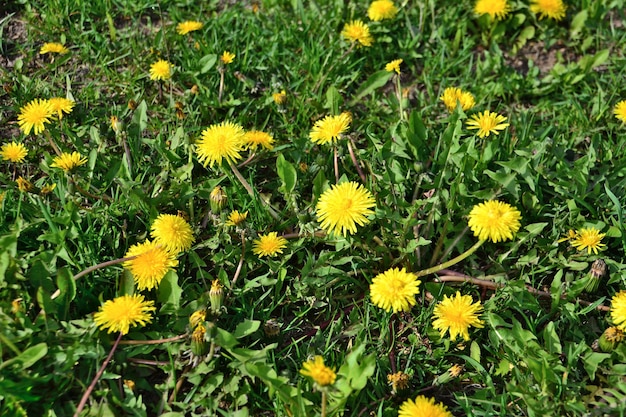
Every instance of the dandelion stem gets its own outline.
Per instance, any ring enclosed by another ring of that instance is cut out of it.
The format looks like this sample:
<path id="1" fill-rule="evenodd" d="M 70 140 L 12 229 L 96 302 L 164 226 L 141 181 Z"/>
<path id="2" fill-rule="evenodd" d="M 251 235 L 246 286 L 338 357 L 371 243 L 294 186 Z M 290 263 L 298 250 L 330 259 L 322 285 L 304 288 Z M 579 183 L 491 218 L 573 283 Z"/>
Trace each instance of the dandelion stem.
<path id="1" fill-rule="evenodd" d="M 466 258 L 475 252 L 486 240 L 479 240 L 476 244 L 460 255 L 450 260 L 435 266 L 420 271 L 416 273 L 417 277 L 428 275 L 440 271 L 458 263 Z"/>
<path id="2" fill-rule="evenodd" d="M 74 281 L 75 281 L 84 276 L 94 271 L 105 267 L 114 265 L 129 261 L 136 258 L 138 256 L 133 256 L 131 257 L 119 258 L 114 260 L 103 262 L 99 264 L 90 267 L 80 272 L 73 277 Z M 54 299 L 60 295 L 60 290 L 58 289 L 52 294 L 51 299 Z"/>
<path id="3" fill-rule="evenodd" d="M 365 175 L 362 170 L 354 152 L 352 145 L 353 145 L 352 140 L 350 137 L 347 143 L 350 156 L 353 163 L 360 177 L 362 182 L 365 183 L 366 179 Z"/>
<path id="4" fill-rule="evenodd" d="M 122 332 L 120 332 L 117 339 L 112 347 L 110 352 L 100 368 L 94 377 L 91 383 L 83 395 L 75 412 L 73 416 L 78 417 L 83 409 L 90 395 L 98 381 L 104 372 L 106 367 L 110 361 L 123 335 Z"/>
<path id="5" fill-rule="evenodd" d="M 231 283 L 231 288 L 234 288 L 234 286 L 241 272 L 243 264 L 245 252 L 245 231 L 241 233 L 242 249 L 242 251 L 240 259 L 236 270 Z"/>
<path id="6" fill-rule="evenodd" d="M 334 154 L 334 160 L 333 158 L 334 166 L 335 177 L 336 179 L 336 184 L 340 183 L 339 182 L 339 177 L 338 158 L 338 153 L 337 146 L 335 145 L 333 146 Z"/>
<path id="7" fill-rule="evenodd" d="M 186 332 L 185 334 L 174 336 L 173 337 L 154 340 L 125 340 L 120 342 L 120 344 L 125 345 L 149 345 L 166 343 L 171 342 L 178 341 L 187 337 L 188 335 Z"/>
<path id="8" fill-rule="evenodd" d="M 325 417 L 326 415 L 326 409 L 327 397 L 327 393 L 325 389 L 323 390 L 322 390 L 321 409 L 321 417 Z"/>
<path id="9" fill-rule="evenodd" d="M 50 134 L 47 130 L 44 130 L 44 133 L 48 140 L 51 146 L 57 155 L 61 157 L 62 153 L 56 144 L 53 140 Z"/>
<path id="10" fill-rule="evenodd" d="M 219 70 L 220 76 L 220 81 L 218 95 L 218 103 L 221 103 L 221 101 L 224 89 L 224 80 L 225 68 L 220 66 Z"/>
<path id="11" fill-rule="evenodd" d="M 396 77 L 396 91 L 398 102 L 400 117 L 401 121 L 405 119 L 403 110 L 403 106 L 402 99 L 403 99 L 402 94 L 400 78 L 400 74 L 396 74 L 395 79 Z"/>

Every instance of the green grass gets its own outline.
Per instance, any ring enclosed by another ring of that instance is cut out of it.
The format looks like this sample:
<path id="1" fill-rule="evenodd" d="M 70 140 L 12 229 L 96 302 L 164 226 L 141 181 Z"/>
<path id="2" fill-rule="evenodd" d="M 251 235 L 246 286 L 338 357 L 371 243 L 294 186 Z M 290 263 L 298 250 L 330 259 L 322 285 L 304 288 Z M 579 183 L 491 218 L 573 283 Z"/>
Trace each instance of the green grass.
<path id="1" fill-rule="evenodd" d="M 526 2 L 514 1 L 508 17 L 496 23 L 473 13 L 474 2 L 396 1 L 400 13 L 392 20 L 369 22 L 366 2 L 261 0 L 257 13 L 249 2 L 23 0 L 10 3 L 0 15 L 0 128 L 2 144 L 18 140 L 30 150 L 24 163 L 1 162 L 0 247 L 0 415 L 71 416 L 118 336 L 98 329 L 92 316 L 106 300 L 135 291 L 132 274 L 119 265 L 101 268 L 75 281 L 72 277 L 95 264 L 124 257 L 130 247 L 149 238 L 151 222 L 161 213 L 185 213 L 194 231 L 195 243 L 156 289 L 141 292 L 157 306 L 152 322 L 124 336 L 81 415 L 188 416 L 210 415 L 321 415 L 321 394 L 310 379 L 299 375 L 303 363 L 319 354 L 339 375 L 329 390 L 327 415 L 396 416 L 401 403 L 422 394 L 446 405 L 453 416 L 623 415 L 626 396 L 626 349 L 623 342 L 605 353 L 593 344 L 611 323 L 611 298 L 626 287 L 624 211 L 626 191 L 625 125 L 612 114 L 616 102 L 626 99 L 624 1 L 570 1 L 564 20 L 537 19 Z M 486 244 L 447 271 L 423 276 L 416 305 L 408 312 L 391 314 L 373 305 L 368 290 L 373 278 L 394 266 L 414 273 L 458 256 L 477 242 L 466 222 L 473 206 L 491 198 L 506 202 L 522 211 L 522 226 L 512 241 Z M 344 238 L 321 235 L 315 209 L 319 196 L 336 181 L 332 146 L 313 144 L 308 135 L 317 119 L 345 111 L 352 113 L 351 128 L 337 146 L 339 180 L 362 182 L 348 151 L 348 139 L 365 176 L 364 186 L 376 197 L 375 215 L 353 235 Z M 227 165 L 207 169 L 198 162 L 193 145 L 208 126 L 227 120 L 274 135 L 275 150 L 260 152 L 239 170 L 256 191 L 252 198 Z M 70 115 L 46 125 L 47 134 L 65 152 L 79 151 L 89 161 L 69 175 L 51 166 L 55 153 L 45 135 L 23 135 L 16 122 L 21 108 L 34 98 L 70 97 L 77 103 Z M 127 342 L 170 338 L 190 333 L 188 315 L 209 304 L 209 289 L 216 278 L 225 286 L 224 308 L 207 337 L 218 351 L 194 368 L 182 356 L 191 346 L 189 335 L 168 343 L 143 344 Z M 441 337 L 432 324 L 435 303 L 458 291 L 482 302 L 484 329 L 470 328 L 471 341 Z M 510 127 L 483 140 L 466 128 L 467 118 L 488 109 L 506 117 Z M 597 254 L 578 251 L 559 238 L 585 226 L 601 229 L 606 247 Z M 273 231 L 290 236 L 288 246 L 280 256 L 259 259 L 250 249 L 257 235 Z M 370 48 L 353 48 L 340 36 L 344 25 L 355 18 L 368 23 L 375 41 Z M 449 113 L 439 99 L 446 87 L 459 87 L 475 95 L 476 107 Z M 609 270 L 594 293 L 583 291 L 593 261 L 604 259 Z M 171 80 L 159 84 L 149 78 L 150 64 L 162 58 L 176 66 Z M 218 183 L 229 196 L 222 213 L 211 212 L 208 196 Z M 237 56 L 225 69 L 223 98 L 219 100 L 219 57 L 227 49 Z M 201 20 L 205 27 L 184 37 L 176 33 L 176 24 L 185 20 Z M 61 42 L 71 50 L 67 55 L 38 54 L 44 42 Z M 410 376 L 407 388 L 393 391 L 386 377 L 401 370 Z M 395 77 L 383 71 L 386 63 L 402 57 L 399 103 Z M 230 211 L 249 212 L 244 228 L 224 226 Z M 473 283 L 442 282 L 438 277 L 455 273 L 478 280 Z M 37 187 L 31 192 L 20 192 L 15 181 L 21 175 Z M 455 363 L 464 367 L 460 376 L 446 380 L 442 377 Z M 118 136 L 110 127 L 110 116 L 117 116 L 124 126 Z M 277 107 L 271 94 L 286 90 L 287 103 Z M 267 321 L 280 324 L 278 336 L 264 332 Z M 43 196 L 37 189 L 55 183 L 54 192 Z M 279 214 L 273 217 L 263 199 Z"/>

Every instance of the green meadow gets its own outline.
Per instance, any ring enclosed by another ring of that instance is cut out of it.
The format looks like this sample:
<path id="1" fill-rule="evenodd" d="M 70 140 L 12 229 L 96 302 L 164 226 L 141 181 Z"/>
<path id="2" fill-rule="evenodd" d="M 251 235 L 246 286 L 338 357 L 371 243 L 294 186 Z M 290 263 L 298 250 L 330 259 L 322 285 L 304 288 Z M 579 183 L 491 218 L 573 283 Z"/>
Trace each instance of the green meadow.
<path id="1" fill-rule="evenodd" d="M 626 5 L 624 0 L 249 0 L 170 0 L 6 0 L 0 10 L 0 415 L 9 417 L 210 416 L 359 416 L 398 417 L 507 416 L 624 416 L 626 408 Z"/>

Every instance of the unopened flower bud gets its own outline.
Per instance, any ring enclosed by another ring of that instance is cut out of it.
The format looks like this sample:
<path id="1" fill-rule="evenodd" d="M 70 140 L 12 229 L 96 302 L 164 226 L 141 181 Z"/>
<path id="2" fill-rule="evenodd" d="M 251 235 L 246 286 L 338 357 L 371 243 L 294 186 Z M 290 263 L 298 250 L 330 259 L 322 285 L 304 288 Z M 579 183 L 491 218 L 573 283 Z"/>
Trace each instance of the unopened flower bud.
<path id="1" fill-rule="evenodd" d="M 279 323 L 274 319 L 269 319 L 264 323 L 263 328 L 265 335 L 269 337 L 273 337 L 277 336 L 280 332 L 280 327 L 281 329 L 280 323 Z"/>
<path id="2" fill-rule="evenodd" d="M 215 315 L 219 315 L 221 309 L 224 296 L 223 286 L 218 279 L 213 280 L 209 294 L 209 298 L 211 307 L 211 312 Z"/>
<path id="3" fill-rule="evenodd" d="M 189 318 L 189 322 L 190 328 L 194 329 L 201 324 L 206 320 L 206 310 L 204 309 L 200 309 L 195 311 L 191 314 Z"/>
<path id="4" fill-rule="evenodd" d="M 227 194 L 220 186 L 216 186 L 210 193 L 210 206 L 213 213 L 218 214 L 226 204 L 227 200 Z"/>
<path id="5" fill-rule="evenodd" d="M 601 259 L 597 259 L 592 265 L 589 273 L 587 277 L 584 278 L 587 280 L 584 290 L 590 293 L 592 293 L 596 291 L 600 282 L 607 272 L 607 266 L 605 262 Z"/>
<path id="6" fill-rule="evenodd" d="M 617 345 L 619 343 L 624 340 L 624 332 L 619 328 L 614 326 L 606 329 L 603 333 L 599 340 L 599 346 L 602 351 L 607 352 L 612 352 Z"/>
<path id="7" fill-rule="evenodd" d="M 206 330 L 204 325 L 198 325 L 193 332 L 191 338 L 191 350 L 194 355 L 198 356 L 202 356 L 208 353 L 210 345 L 209 344 L 205 337 Z"/>

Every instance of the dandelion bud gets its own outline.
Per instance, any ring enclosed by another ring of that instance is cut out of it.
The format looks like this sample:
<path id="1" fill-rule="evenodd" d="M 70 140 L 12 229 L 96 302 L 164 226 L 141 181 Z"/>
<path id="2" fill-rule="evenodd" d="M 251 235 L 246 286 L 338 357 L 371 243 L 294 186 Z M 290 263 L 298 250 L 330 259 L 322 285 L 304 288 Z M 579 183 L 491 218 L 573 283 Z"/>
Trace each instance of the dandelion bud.
<path id="1" fill-rule="evenodd" d="M 624 340 L 624 332 L 620 328 L 616 327 L 608 327 L 603 333 L 599 340 L 599 346 L 602 351 L 607 352 L 612 352 L 617 345 L 619 343 Z"/>
<path id="2" fill-rule="evenodd" d="M 120 121 L 119 120 L 117 116 L 113 115 L 111 116 L 110 117 L 110 125 L 112 129 L 115 133 L 117 135 L 121 133 L 122 131 L 122 122 Z"/>
<path id="3" fill-rule="evenodd" d="M 439 376 L 434 380 L 433 385 L 441 385 L 448 382 L 453 379 L 459 376 L 463 370 L 463 366 L 456 364 L 451 367 L 446 372 Z"/>
<path id="4" fill-rule="evenodd" d="M 11 311 L 13 314 L 17 314 L 19 312 L 23 311 L 23 299 L 21 298 L 16 298 L 18 299 L 14 299 L 11 303 Z"/>
<path id="5" fill-rule="evenodd" d="M 136 385 L 134 381 L 129 379 L 124 379 L 126 380 L 123 380 L 124 385 L 130 389 L 132 391 L 134 391 Z"/>
<path id="6" fill-rule="evenodd" d="M 216 315 L 218 315 L 221 309 L 224 296 L 223 286 L 218 279 L 213 280 L 209 294 L 209 298 L 211 307 L 211 312 Z"/>
<path id="7" fill-rule="evenodd" d="M 16 181 L 19 191 L 24 192 L 28 192 L 32 190 L 33 190 L 33 185 L 31 182 L 21 176 L 16 179 Z"/>
<path id="8" fill-rule="evenodd" d="M 277 336 L 280 332 L 280 328 L 281 328 L 280 324 L 274 319 L 269 319 L 264 323 L 263 328 L 265 335 L 269 337 L 273 337 Z"/>
<path id="9" fill-rule="evenodd" d="M 586 280 L 586 284 L 584 288 L 585 291 L 592 293 L 596 291 L 601 280 L 605 276 L 607 272 L 607 265 L 602 259 L 598 259 L 594 261 L 591 267 L 589 275 L 585 278 Z"/>
<path id="10" fill-rule="evenodd" d="M 210 345 L 205 338 L 206 330 L 204 325 L 200 325 L 195 328 L 192 334 L 191 339 L 191 350 L 194 355 L 198 356 L 202 356 L 208 353 Z"/>
<path id="11" fill-rule="evenodd" d="M 212 213 L 218 214 L 226 204 L 228 198 L 225 192 L 220 186 L 216 186 L 210 193 L 210 205 Z"/>

